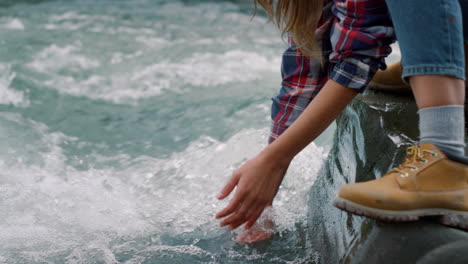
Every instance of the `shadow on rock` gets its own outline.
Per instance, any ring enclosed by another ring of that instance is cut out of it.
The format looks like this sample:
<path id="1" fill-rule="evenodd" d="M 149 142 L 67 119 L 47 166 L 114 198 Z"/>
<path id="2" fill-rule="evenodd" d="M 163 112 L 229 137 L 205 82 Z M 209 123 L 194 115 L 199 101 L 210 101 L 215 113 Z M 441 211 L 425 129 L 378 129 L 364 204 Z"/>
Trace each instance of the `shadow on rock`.
<path id="1" fill-rule="evenodd" d="M 316 250 L 321 256 L 320 263 L 377 263 L 381 264 L 392 263 L 441 263 L 442 259 L 451 263 L 468 263 L 468 255 L 462 254 L 468 250 L 468 233 L 443 226 L 433 219 L 411 223 L 385 223 L 346 213 L 332 206 L 332 202 L 339 188 L 346 183 L 366 181 L 380 177 L 403 161 L 407 147 L 417 142 L 418 129 L 417 108 L 412 99 L 407 97 L 369 92 L 356 98 L 337 120 L 337 129 L 334 136 L 334 142 L 328 158 L 310 192 L 309 209 L 309 234 Z"/>

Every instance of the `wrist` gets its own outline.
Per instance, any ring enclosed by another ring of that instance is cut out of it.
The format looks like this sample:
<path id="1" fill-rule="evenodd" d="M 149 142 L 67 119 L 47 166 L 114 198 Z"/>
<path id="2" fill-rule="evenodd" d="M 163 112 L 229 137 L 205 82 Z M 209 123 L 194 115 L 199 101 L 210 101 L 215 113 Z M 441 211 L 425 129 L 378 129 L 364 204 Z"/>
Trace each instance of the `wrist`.
<path id="1" fill-rule="evenodd" d="M 275 164 L 280 167 L 288 167 L 294 157 L 294 155 L 288 154 L 288 153 L 276 148 L 273 144 L 269 144 L 262 152 L 260 152 L 259 156 L 264 159 L 269 161 L 270 162 Z"/>

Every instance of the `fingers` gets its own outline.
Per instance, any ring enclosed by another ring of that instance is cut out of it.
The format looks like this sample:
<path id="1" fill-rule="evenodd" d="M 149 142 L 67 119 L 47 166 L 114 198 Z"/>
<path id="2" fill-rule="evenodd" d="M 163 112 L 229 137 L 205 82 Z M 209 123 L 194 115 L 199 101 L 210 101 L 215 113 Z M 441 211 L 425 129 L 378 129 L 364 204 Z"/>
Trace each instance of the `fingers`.
<path id="1" fill-rule="evenodd" d="M 258 219 L 262 213 L 264 209 L 264 207 L 259 207 L 252 213 L 247 222 L 245 226 L 246 229 L 248 229 L 253 226 Z"/>
<path id="2" fill-rule="evenodd" d="M 227 207 L 222 210 L 216 214 L 216 218 L 221 218 L 233 213 L 233 212 L 237 211 L 241 204 L 244 198 L 240 193 L 236 192 L 236 194 L 232 200 L 230 202 Z"/>
<path id="3" fill-rule="evenodd" d="M 241 208 L 237 211 L 225 219 L 219 224 L 222 226 L 229 226 L 229 229 L 232 230 L 236 228 L 244 223 L 248 220 L 248 216 L 250 215 L 251 207 L 251 203 L 243 203 Z"/>
<path id="4" fill-rule="evenodd" d="M 238 183 L 240 177 L 239 173 L 235 172 L 231 177 L 228 182 L 217 196 L 218 199 L 223 199 L 227 197 L 233 190 Z"/>

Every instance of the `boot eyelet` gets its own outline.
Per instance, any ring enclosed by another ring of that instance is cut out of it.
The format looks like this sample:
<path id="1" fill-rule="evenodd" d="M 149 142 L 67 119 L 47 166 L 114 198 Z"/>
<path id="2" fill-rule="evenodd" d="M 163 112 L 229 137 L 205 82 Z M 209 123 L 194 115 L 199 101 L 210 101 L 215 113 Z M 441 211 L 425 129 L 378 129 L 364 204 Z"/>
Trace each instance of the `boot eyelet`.
<path id="1" fill-rule="evenodd" d="M 431 156 L 433 157 L 437 157 L 439 155 L 436 153 L 432 153 Z"/>
<path id="2" fill-rule="evenodd" d="M 427 159 L 423 159 L 419 162 L 425 164 L 429 161 Z"/>
<path id="3" fill-rule="evenodd" d="M 407 173 L 403 173 L 405 174 L 399 174 L 401 175 L 399 176 L 404 178 L 409 176 L 409 174 Z"/>
<path id="4" fill-rule="evenodd" d="M 419 169 L 417 168 L 411 168 L 411 171 L 417 171 Z"/>

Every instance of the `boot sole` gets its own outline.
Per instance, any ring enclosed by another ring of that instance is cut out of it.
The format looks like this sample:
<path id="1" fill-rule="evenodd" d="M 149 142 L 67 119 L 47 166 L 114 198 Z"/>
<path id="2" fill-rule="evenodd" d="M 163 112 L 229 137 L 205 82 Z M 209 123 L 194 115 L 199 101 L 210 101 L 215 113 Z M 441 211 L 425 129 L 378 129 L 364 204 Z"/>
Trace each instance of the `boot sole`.
<path id="1" fill-rule="evenodd" d="M 375 219 L 390 222 L 410 222 L 419 220 L 422 217 L 435 216 L 439 216 L 439 222 L 445 225 L 461 229 L 468 231 L 468 212 L 437 208 L 433 208 L 399 211 L 378 209 L 358 204 L 349 200 L 340 197 L 336 197 L 333 203 L 334 206 L 350 213 Z"/>

